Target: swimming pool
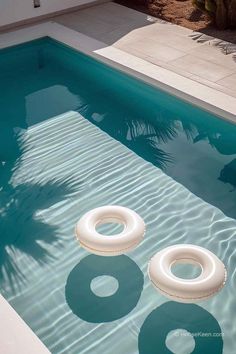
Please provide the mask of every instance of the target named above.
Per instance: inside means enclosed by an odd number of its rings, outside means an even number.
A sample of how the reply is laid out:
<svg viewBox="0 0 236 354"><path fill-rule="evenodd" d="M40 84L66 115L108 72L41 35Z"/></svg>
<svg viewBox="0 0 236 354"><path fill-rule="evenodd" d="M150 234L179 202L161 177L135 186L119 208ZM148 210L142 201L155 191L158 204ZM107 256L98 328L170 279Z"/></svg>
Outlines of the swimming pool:
<svg viewBox="0 0 236 354"><path fill-rule="evenodd" d="M214 353L222 353L223 342L220 333L224 333L224 353L232 353L236 328L232 324L232 314L236 305L233 295L235 287L233 278L222 293L200 305L182 305L167 301L153 291L146 278L147 259L158 249L174 243L187 242L199 244L212 250L226 263L229 273L234 274L235 223L236 147L235 143L236 127L202 110L132 78L50 39L46 38L0 51L0 104L1 208L2 212L1 231L3 235L1 249L1 290L4 295L53 353L110 353L110 345L114 347L113 353L139 353L152 354L151 350L168 351L165 345L165 337L172 328L184 328L191 332L211 333L207 340L201 335L195 337L195 353L204 353L214 347ZM87 256L86 252L78 248L73 236L74 223L86 210L104 204L122 204L139 211L147 223L149 229L144 244L129 255L105 260L94 256ZM90 295L88 282L109 268L121 288L132 279L131 287L104 298ZM97 286L108 291L115 284L103 279ZM188 354L192 338L187 336L183 348ZM78 279L84 286L72 298ZM110 135L112 139L91 125L88 120ZM170 346L179 344L170 337ZM140 156L144 161L123 146L123 144ZM80 305L76 304L77 297L82 300ZM166 317L164 325L158 321ZM161 334L158 338L153 333L157 331ZM164 169L164 174L156 167ZM166 174L181 184L176 183Z"/></svg>

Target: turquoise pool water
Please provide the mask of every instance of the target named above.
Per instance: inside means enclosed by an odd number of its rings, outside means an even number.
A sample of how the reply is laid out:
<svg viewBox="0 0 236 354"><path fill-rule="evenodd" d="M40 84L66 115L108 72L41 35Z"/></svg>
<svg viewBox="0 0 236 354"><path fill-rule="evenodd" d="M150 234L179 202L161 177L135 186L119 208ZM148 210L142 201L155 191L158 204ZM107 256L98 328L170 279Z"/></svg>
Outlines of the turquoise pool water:
<svg viewBox="0 0 236 354"><path fill-rule="evenodd" d="M236 127L184 102L113 70L85 56L48 39L44 39L3 51L0 58L1 70L1 133L1 149L9 154L17 154L16 140L14 131L27 128L34 124L71 109L77 111L90 121L148 161L161 168L170 176L185 186L192 192L206 201L222 210L227 216L236 217Z"/></svg>
<svg viewBox="0 0 236 354"><path fill-rule="evenodd" d="M44 39L0 51L0 171L1 247L0 251L1 271L1 291L53 353L111 353L117 354L188 353L233 353L236 328L232 315L236 308L234 276L235 272L236 162L236 127L178 99L110 68L49 39ZM160 248L179 242L195 243L213 250L225 263L229 272L229 283L218 296L199 305L184 305L169 301L154 291L147 278L146 271L148 259ZM73 234L75 222L87 210L103 204L121 204L133 208L143 216L148 226L145 242L127 256L105 258L92 256L78 247ZM101 275L108 275L118 280L118 290L111 296L96 296L90 289L90 282ZM98 278L95 288L109 294L113 293L114 279ZM170 332L176 328L199 334L193 337Z"/></svg>

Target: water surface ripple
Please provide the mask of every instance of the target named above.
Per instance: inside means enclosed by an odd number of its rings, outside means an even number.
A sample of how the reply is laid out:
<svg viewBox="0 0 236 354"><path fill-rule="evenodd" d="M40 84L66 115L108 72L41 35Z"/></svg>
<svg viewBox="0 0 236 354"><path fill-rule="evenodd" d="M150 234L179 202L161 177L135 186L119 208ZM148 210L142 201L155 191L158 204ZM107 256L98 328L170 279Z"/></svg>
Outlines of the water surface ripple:
<svg viewBox="0 0 236 354"><path fill-rule="evenodd" d="M5 211L11 213L10 217L17 217L16 227L21 226L27 237L24 241L16 228L12 229L14 236L18 238L8 250L5 260L12 275L12 282L3 272L1 287L1 292L53 353L60 354L112 354L131 354L144 353L145 340L155 340L146 336L146 327L142 327L144 322L152 312L156 320L150 324L150 337L153 332L153 325L157 324L156 337L160 336L159 342L165 340L162 333L158 333L158 316L162 317L164 311L166 328L189 328L211 332L220 327L223 334L223 354L233 354L235 346L236 322L232 315L236 312L235 283L236 239L236 221L224 215L220 210L201 200L175 181L90 123L76 112L72 111L32 126L21 136L20 143L23 153L17 161L17 166L11 178L11 184L15 191L9 205L14 202L19 209L7 207ZM132 264L137 273L122 270L123 259L117 261L115 270L125 283L131 281L128 276L143 272L144 280L143 287L134 288L140 297L137 303L132 303L132 293L124 298L118 294L114 306L114 311L118 300L121 305L129 302L130 312L123 316L109 322L100 322L102 307L97 300L95 308L88 301L92 297L90 291L80 279L73 290L77 297L77 289L83 289L84 296L81 300L78 290L78 300L83 312L94 310L93 322L87 321L74 314L66 300L66 285L72 270L86 262L90 275L97 274L97 269L102 269L100 257L95 257L96 261L89 263L88 253L79 246L74 235L74 227L77 220L88 210L105 204L119 204L133 209L143 217L147 225L147 232L141 245L128 254L129 260L127 264ZM229 277L226 286L217 296L194 307L171 303L154 290L147 277L147 263L154 253L162 248L177 243L193 243L207 248L220 257L227 267ZM209 344L207 339L195 339L195 352L205 354ZM210 339L211 346L218 354L222 344L221 340ZM35 245L35 258L27 249L33 241ZM99 285L108 290L109 284L105 279ZM30 188L31 194L24 192L23 184ZM188 353L182 337L183 354ZM107 262L114 266L115 259L110 258ZM32 225L25 229L26 218ZM45 261L40 261L41 252ZM177 324L175 320L176 316L180 316ZM37 228L35 224L45 226Z"/></svg>

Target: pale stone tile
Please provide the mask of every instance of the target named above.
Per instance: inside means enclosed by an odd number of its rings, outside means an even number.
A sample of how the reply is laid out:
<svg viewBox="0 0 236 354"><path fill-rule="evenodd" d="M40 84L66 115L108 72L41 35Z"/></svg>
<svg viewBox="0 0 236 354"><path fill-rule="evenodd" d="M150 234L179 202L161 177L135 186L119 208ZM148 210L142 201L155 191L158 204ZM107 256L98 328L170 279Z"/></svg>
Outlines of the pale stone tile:
<svg viewBox="0 0 236 354"><path fill-rule="evenodd" d="M185 53L169 46L159 43L150 39L141 39L143 40L138 40L133 42L130 46L140 52L157 59L166 62L171 60L176 59L185 55Z"/></svg>
<svg viewBox="0 0 236 354"><path fill-rule="evenodd" d="M211 42L213 46L220 48L224 54L229 55L227 54L232 54L232 53L236 54L236 44L234 43L228 42L215 38L214 38Z"/></svg>
<svg viewBox="0 0 236 354"><path fill-rule="evenodd" d="M192 40L196 41L197 43L206 44L204 43L208 44L215 39L214 38L214 37L208 35L201 32L198 32L192 31L192 33L188 35L190 36Z"/></svg>
<svg viewBox="0 0 236 354"><path fill-rule="evenodd" d="M227 54L229 55L224 54L219 46L215 46L211 44L204 44L200 46L189 51L189 55L190 54L197 57L226 67L235 71L236 73L236 62L234 58L233 54Z"/></svg>
<svg viewBox="0 0 236 354"><path fill-rule="evenodd" d="M181 68L178 68L174 66L168 62L163 62L152 57L146 57L145 59L154 64L162 67L176 73L184 76L188 78L192 77L193 75L193 74L186 72L187 71Z"/></svg>
<svg viewBox="0 0 236 354"><path fill-rule="evenodd" d="M236 86L234 87L227 88L218 82L213 82L202 78L196 75L191 75L190 78L195 81L208 86L218 91L226 93L228 95L233 96L231 97L236 97Z"/></svg>
<svg viewBox="0 0 236 354"><path fill-rule="evenodd" d="M147 30L147 28L143 30L143 34L146 35L157 36L160 34L165 37L168 33L176 34L184 36L189 36L193 33L192 30L188 29L189 28L179 26L159 19L157 19L157 22L150 20L150 25Z"/></svg>
<svg viewBox="0 0 236 354"><path fill-rule="evenodd" d="M236 74L235 74L228 76L216 82L219 84L223 86L236 91Z"/></svg>
<svg viewBox="0 0 236 354"><path fill-rule="evenodd" d="M179 31L179 27L177 26L168 31L164 30L166 25L162 25L162 29L158 24L159 30L154 33L153 32L152 26L147 27L146 30L142 29L142 35L149 39L151 39L160 43L182 51L187 52L192 49L201 47L203 44L196 42L188 35L192 32L188 32L183 34L182 31Z"/></svg>
<svg viewBox="0 0 236 354"><path fill-rule="evenodd" d="M174 29L167 31L165 31L165 25L161 25L157 24L153 25L147 25L140 28L133 28L133 31L120 40L123 42L130 43L130 44L138 39L148 41L153 41L158 43L156 44L168 45L166 46L171 47L177 50L184 51L186 54L190 50L203 45L194 41L187 35L177 32L177 33L173 31ZM152 45L155 43L151 43Z"/></svg>
<svg viewBox="0 0 236 354"><path fill-rule="evenodd" d="M119 45L116 44L112 46L116 48L117 48L127 53L134 55L138 58L146 59L146 61L148 57L146 53L142 52L141 52L135 48L128 45Z"/></svg>
<svg viewBox="0 0 236 354"><path fill-rule="evenodd" d="M172 61L171 62L172 65L186 70L186 71L208 80L215 82L219 80L224 77L233 73L233 70L227 68L223 66L201 59L198 58L192 55L186 55L182 57Z"/></svg>

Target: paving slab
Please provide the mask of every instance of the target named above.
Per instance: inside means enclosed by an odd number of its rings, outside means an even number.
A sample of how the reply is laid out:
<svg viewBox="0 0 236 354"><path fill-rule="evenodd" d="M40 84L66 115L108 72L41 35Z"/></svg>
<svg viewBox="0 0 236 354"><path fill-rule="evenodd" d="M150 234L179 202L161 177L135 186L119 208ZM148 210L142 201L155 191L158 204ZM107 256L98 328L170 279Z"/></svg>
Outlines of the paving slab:
<svg viewBox="0 0 236 354"><path fill-rule="evenodd" d="M234 75L230 75L222 79L217 82L220 85L222 85L228 88L236 88L236 74L232 74Z"/></svg>
<svg viewBox="0 0 236 354"><path fill-rule="evenodd" d="M236 67L236 58L235 58L233 53L231 54L225 54L220 46L220 45L213 42L209 43L206 43L193 49L189 51L189 55L190 54L201 59L209 61L209 62L217 64L225 67L234 71L235 71Z"/></svg>
<svg viewBox="0 0 236 354"><path fill-rule="evenodd" d="M201 59L193 55L186 55L179 58L170 62L175 66L184 69L188 72L195 74L204 79L215 82L229 75L234 73L235 72L231 69L226 68L225 66L216 64L210 61Z"/></svg>
<svg viewBox="0 0 236 354"><path fill-rule="evenodd" d="M130 47L139 51L143 54L147 56L151 56L160 60L167 62L184 56L185 52L179 50L173 47L160 43L156 42L151 39L147 39L138 40L134 43L130 45Z"/></svg>
<svg viewBox="0 0 236 354"><path fill-rule="evenodd" d="M164 67L176 73L199 82L203 84L235 97L236 93L235 77L236 73L236 45L212 37L159 19L120 5L112 2L85 9L66 15L55 17L55 21L65 26L89 36L102 42L111 47L114 47L159 66Z"/></svg>

